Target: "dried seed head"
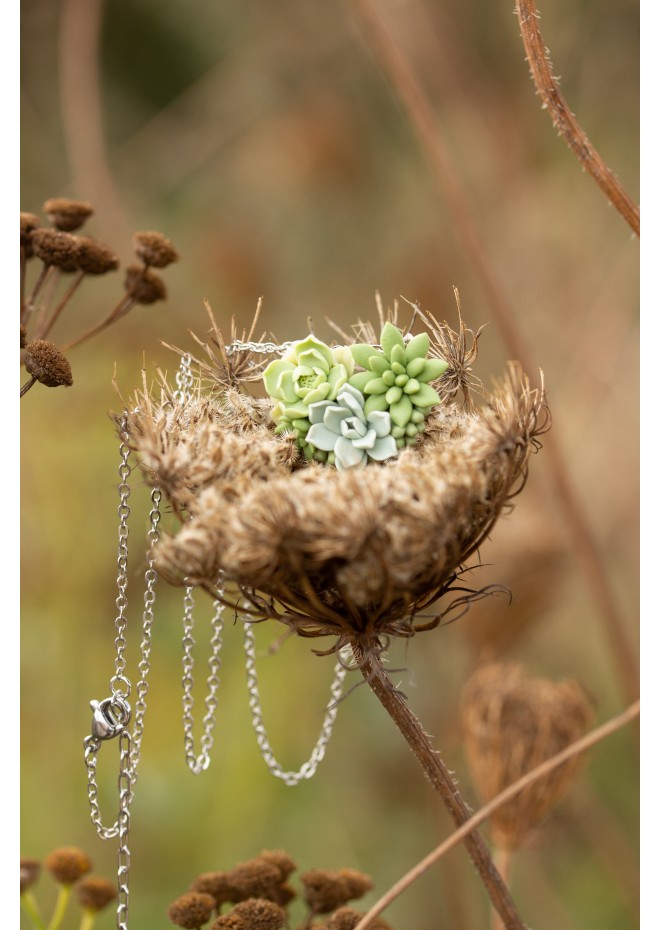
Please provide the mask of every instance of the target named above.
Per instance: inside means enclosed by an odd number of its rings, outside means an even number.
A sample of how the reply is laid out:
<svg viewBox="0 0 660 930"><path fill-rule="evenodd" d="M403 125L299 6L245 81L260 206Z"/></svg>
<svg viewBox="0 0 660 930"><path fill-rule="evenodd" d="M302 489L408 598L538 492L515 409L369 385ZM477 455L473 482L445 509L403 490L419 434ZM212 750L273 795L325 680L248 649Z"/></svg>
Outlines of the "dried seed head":
<svg viewBox="0 0 660 930"><path fill-rule="evenodd" d="M46 201L43 207L44 211L57 229L62 231L71 232L81 227L89 216L94 212L90 203L72 200L65 198L54 198Z"/></svg>
<svg viewBox="0 0 660 930"><path fill-rule="evenodd" d="M109 248L102 243L89 237L78 236L78 269L89 275L102 275L112 270L116 270L119 265L119 259Z"/></svg>
<svg viewBox="0 0 660 930"><path fill-rule="evenodd" d="M275 866L279 869L281 881L284 881L298 868L293 859L283 850L262 850L258 857L263 859Z"/></svg>
<svg viewBox="0 0 660 930"><path fill-rule="evenodd" d="M328 913L346 904L349 900L361 897L365 892L373 887L369 876L355 870L346 869L335 872L326 870L311 870L301 875L304 898L314 913Z"/></svg>
<svg viewBox="0 0 660 930"><path fill-rule="evenodd" d="M73 382L71 367L68 361L61 351L53 343L40 339L30 341L25 347L24 364L26 371L41 383L48 387L65 386L71 386Z"/></svg>
<svg viewBox="0 0 660 930"><path fill-rule="evenodd" d="M26 325L20 324L20 348L22 349L26 346L27 342L27 330Z"/></svg>
<svg viewBox="0 0 660 930"><path fill-rule="evenodd" d="M86 910L94 912L99 912L109 905L117 896L117 891L114 883L104 878L100 877L89 876L82 879L76 884L75 888L76 896L81 907Z"/></svg>
<svg viewBox="0 0 660 930"><path fill-rule="evenodd" d="M265 898L271 900L277 900L279 888L281 884L281 873L279 868L264 859L256 858L239 864L225 874L230 885L231 901L235 903L254 898Z"/></svg>
<svg viewBox="0 0 660 930"><path fill-rule="evenodd" d="M185 893L176 899L168 908L168 917L173 924L191 930L197 930L208 922L216 906L215 898L209 894L194 891Z"/></svg>
<svg viewBox="0 0 660 930"><path fill-rule="evenodd" d="M172 243L159 232L141 232L134 235L133 239L136 254L146 265L157 268L163 268L178 260L179 256Z"/></svg>
<svg viewBox="0 0 660 930"><path fill-rule="evenodd" d="M577 682L526 678L520 666L503 664L489 664L477 670L465 687L462 699L462 722L467 754L473 781L483 801L488 801L509 785L583 735L593 720L593 707ZM567 791L581 763L580 757L575 757L528 787L492 814L491 823L494 842L501 848L516 849L522 845L531 832Z"/></svg>
<svg viewBox="0 0 660 930"><path fill-rule="evenodd" d="M190 886L190 891L203 892L214 897L217 907L226 902L232 901L232 887L226 872L216 872L203 873L196 877Z"/></svg>
<svg viewBox="0 0 660 930"><path fill-rule="evenodd" d="M260 898L251 898L237 904L230 912L216 919L212 925L210 930L282 930L287 924L286 912L280 906L271 900Z"/></svg>
<svg viewBox="0 0 660 930"><path fill-rule="evenodd" d="M164 283L161 278L149 269L139 265L131 265L126 268L125 289L136 303L147 305L166 299L167 291Z"/></svg>
<svg viewBox="0 0 660 930"><path fill-rule="evenodd" d="M75 272L78 268L78 238L69 233L47 228L41 228L33 231L31 235L32 246L34 255L43 261L45 265L57 267L64 272Z"/></svg>
<svg viewBox="0 0 660 930"><path fill-rule="evenodd" d="M41 868L41 864L39 860L21 857L20 862L20 892L22 894L36 882L39 876Z"/></svg>
<svg viewBox="0 0 660 930"><path fill-rule="evenodd" d="M33 232L39 228L41 224L39 217L34 214L25 212L21 212L20 217L20 244L24 251L25 257L29 258L33 256L32 236Z"/></svg>
<svg viewBox="0 0 660 930"><path fill-rule="evenodd" d="M341 907L334 912L329 918L326 924L326 930L353 930L365 914L350 907ZM376 917L369 923L369 930L392 930L391 926L380 917Z"/></svg>
<svg viewBox="0 0 660 930"><path fill-rule="evenodd" d="M47 856L44 863L45 867L57 882L64 885L71 885L85 874L91 870L92 866L91 860L83 850L75 847L62 847L54 850Z"/></svg>

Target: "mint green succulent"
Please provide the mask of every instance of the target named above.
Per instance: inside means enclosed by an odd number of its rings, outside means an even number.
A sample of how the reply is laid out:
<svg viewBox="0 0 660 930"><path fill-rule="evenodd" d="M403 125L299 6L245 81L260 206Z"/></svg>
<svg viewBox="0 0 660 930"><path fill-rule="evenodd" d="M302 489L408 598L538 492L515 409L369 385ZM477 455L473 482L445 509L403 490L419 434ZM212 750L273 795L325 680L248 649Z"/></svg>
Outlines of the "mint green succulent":
<svg viewBox="0 0 660 930"><path fill-rule="evenodd" d="M380 339L381 349L376 349L372 345L359 343L349 346L354 362L365 370L350 376L348 384L367 396L364 411L367 416L376 411L388 412L392 422L391 434L394 438L398 448L414 444L418 433L423 432L425 419L431 407L440 402L440 396L428 382L438 379L448 367L448 363L440 358L426 358L431 340L426 332L414 337L406 344L400 331L388 321L383 327Z"/></svg>
<svg viewBox="0 0 660 930"><path fill-rule="evenodd" d="M389 413L382 411L365 412L365 396L357 389L347 384L341 388L335 401L322 401L309 405L309 417L312 424L306 436L307 444L317 451L325 453L329 464L333 464L339 469L365 466L370 459L380 462L397 455L398 451L396 441L390 433L391 421Z"/></svg>
<svg viewBox="0 0 660 930"><path fill-rule="evenodd" d="M327 455L314 455L314 451L308 448L305 437L311 425L308 414L309 406L318 402L335 400L339 391L354 373L355 365L352 354L347 347L331 348L311 335L304 340L295 342L281 359L270 362L263 374L264 385L270 397L277 401L272 412L272 417L277 425L274 433L292 432L297 436L298 444L309 458L327 459Z"/></svg>

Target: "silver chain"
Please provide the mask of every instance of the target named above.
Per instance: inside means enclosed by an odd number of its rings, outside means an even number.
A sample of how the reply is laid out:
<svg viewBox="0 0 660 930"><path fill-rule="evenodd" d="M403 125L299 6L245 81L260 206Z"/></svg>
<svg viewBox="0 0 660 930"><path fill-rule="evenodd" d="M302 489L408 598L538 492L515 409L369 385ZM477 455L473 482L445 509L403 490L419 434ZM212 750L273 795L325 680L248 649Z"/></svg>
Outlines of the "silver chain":
<svg viewBox="0 0 660 930"><path fill-rule="evenodd" d="M254 342L252 341L244 342L236 340L226 345L226 352L229 357L237 352L246 351L250 351L261 354L280 354L289 350L294 343L290 341L279 345L272 342Z"/></svg>
<svg viewBox="0 0 660 930"><path fill-rule="evenodd" d="M201 738L201 753L196 756L195 751L193 708L194 704L193 689L194 683L193 674L194 664L193 649L195 642L193 637L194 619L193 613L194 607L193 588L187 585L184 599L183 636L183 706L184 746L186 762L193 774L198 775L209 767L211 750L214 742L215 714L217 703L217 691L220 683L219 674L221 663L222 633L224 624L222 614L223 606L219 600L215 601L212 622L211 651L208 662L209 668L209 675L207 679L208 692L205 701L206 713L203 719L203 732ZM219 584L219 593L222 594L222 588Z"/></svg>
<svg viewBox="0 0 660 930"><path fill-rule="evenodd" d="M326 712L318 739L309 759L296 771L286 771L276 759L269 741L263 720L256 668L255 635L251 621L244 619L244 645L246 657L247 681L252 721L261 755L272 774L282 780L289 786L294 786L304 779L309 779L314 775L325 754L330 739L337 714L339 700L341 696L343 682L347 673L347 666L341 662L337 662L334 669L334 677L330 691L330 699L326 707Z"/></svg>

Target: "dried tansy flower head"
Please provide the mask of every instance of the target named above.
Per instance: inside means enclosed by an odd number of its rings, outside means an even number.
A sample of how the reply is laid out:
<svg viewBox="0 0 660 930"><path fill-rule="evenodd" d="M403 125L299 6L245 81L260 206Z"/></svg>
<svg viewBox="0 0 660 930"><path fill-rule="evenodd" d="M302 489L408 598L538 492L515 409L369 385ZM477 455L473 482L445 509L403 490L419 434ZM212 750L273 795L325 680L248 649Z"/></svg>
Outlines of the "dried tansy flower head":
<svg viewBox="0 0 660 930"><path fill-rule="evenodd" d="M21 857L20 862L20 890L22 894L36 882L39 876L41 868L41 864L39 860Z"/></svg>
<svg viewBox="0 0 660 930"><path fill-rule="evenodd" d="M79 245L78 238L70 233L48 228L38 228L31 233L31 242L34 255L43 261L44 265L58 267L61 271L70 273L78 270L78 253Z"/></svg>
<svg viewBox="0 0 660 930"><path fill-rule="evenodd" d="M95 913L101 911L111 903L117 896L117 890L115 884L107 879L101 877L89 876L81 879L76 885L75 890L76 896L81 907L85 910Z"/></svg>
<svg viewBox="0 0 660 930"><path fill-rule="evenodd" d="M65 885L72 884L92 869L92 862L84 851L76 847L62 847L54 850L46 857L44 864L46 869L58 883Z"/></svg>
<svg viewBox="0 0 660 930"><path fill-rule="evenodd" d="M171 241L158 232L141 232L134 235L135 254L148 266L159 268L163 268L178 260L179 256Z"/></svg>
<svg viewBox="0 0 660 930"><path fill-rule="evenodd" d="M238 904L228 913L217 918L211 926L211 930L283 930L287 925L286 913L279 905L272 901L261 898L250 898Z"/></svg>
<svg viewBox="0 0 660 930"><path fill-rule="evenodd" d="M139 265L131 265L126 268L125 287L127 292L136 303L147 305L166 299L167 291L163 280L149 269Z"/></svg>
<svg viewBox="0 0 660 930"><path fill-rule="evenodd" d="M437 626L443 615L428 608L451 589L467 562L490 532L499 515L524 484L530 454L540 447L538 438L550 424L543 389L533 389L518 365L511 362L504 377L466 403L463 393L478 383L468 373L472 361L464 325L453 343L447 325L434 322L415 336L397 328L395 315L380 321L380 348L369 349L376 334L362 323L355 328L355 343L331 348L313 336L285 348L280 361L246 344L226 344L212 319L213 347L205 346L214 366L199 364L211 390L182 402L165 380L158 395L140 391L127 407L128 435L148 483L162 488L176 512L186 514L178 534L161 538L156 554L158 570L173 583L214 584L219 573L240 587L244 606L255 619L276 619L304 637L335 636L331 652L350 642L366 654L384 647L389 636L410 636ZM255 396L254 383L262 373L270 400ZM455 351L442 356L449 343Z"/></svg>
<svg viewBox="0 0 660 930"><path fill-rule="evenodd" d="M176 899L170 906L168 910L168 915L171 922L176 925L191 930L197 930L208 922L216 905L215 899L211 895L200 892L187 892Z"/></svg>
<svg viewBox="0 0 660 930"><path fill-rule="evenodd" d="M24 365L27 372L35 379L46 386L52 387L63 386L71 386L73 382L71 367L68 361L61 351L51 342L39 338L28 343L25 347Z"/></svg>
<svg viewBox="0 0 660 930"><path fill-rule="evenodd" d="M67 232L73 232L82 226L87 218L94 213L91 203L61 198L53 198L45 201L43 209L55 227L59 230Z"/></svg>
<svg viewBox="0 0 660 930"><path fill-rule="evenodd" d="M593 707L577 682L527 678L519 666L507 664L488 664L477 670L464 688L462 702L462 719L464 738L472 778L483 801L488 801L509 785L583 735L593 721ZM491 820L493 840L498 847L509 850L517 849L567 791L581 763L580 757L575 757L531 785L493 813Z"/></svg>

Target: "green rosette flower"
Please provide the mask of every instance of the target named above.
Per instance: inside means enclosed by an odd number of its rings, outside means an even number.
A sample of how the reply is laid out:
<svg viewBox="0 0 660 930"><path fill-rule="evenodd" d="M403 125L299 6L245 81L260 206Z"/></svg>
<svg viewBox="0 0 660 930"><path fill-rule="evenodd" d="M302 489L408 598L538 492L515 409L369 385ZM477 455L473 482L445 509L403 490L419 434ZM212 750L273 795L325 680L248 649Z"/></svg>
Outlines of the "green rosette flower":
<svg viewBox="0 0 660 930"><path fill-rule="evenodd" d="M354 362L365 370L350 376L348 383L366 396L365 411L366 416L375 411L389 411L392 423L391 435L395 438L398 448L415 443L418 433L423 432L425 419L431 407L440 402L440 396L429 383L443 375L449 364L440 358L426 358L431 343L428 333L422 333L414 337L406 344L400 331L388 321L383 327L380 339L381 349L368 344L359 343L349 346Z"/></svg>
<svg viewBox="0 0 660 930"><path fill-rule="evenodd" d="M396 456L398 451L395 439L390 434L391 422L389 414L384 411L374 411L367 415L365 411L365 397L360 391L347 384L340 390L335 402L325 401L311 404L309 412L312 425L306 437L309 445L326 454L328 463L333 464L339 469L364 466L371 460L381 462Z"/></svg>
<svg viewBox="0 0 660 930"><path fill-rule="evenodd" d="M263 372L263 380L269 396L277 401L271 415L277 426L274 433L293 432L307 457L325 461L328 454L309 447L305 438L311 426L308 412L310 404L335 400L339 392L356 370L353 356L347 347L331 348L311 335L305 339L294 343L283 357L270 363Z"/></svg>

